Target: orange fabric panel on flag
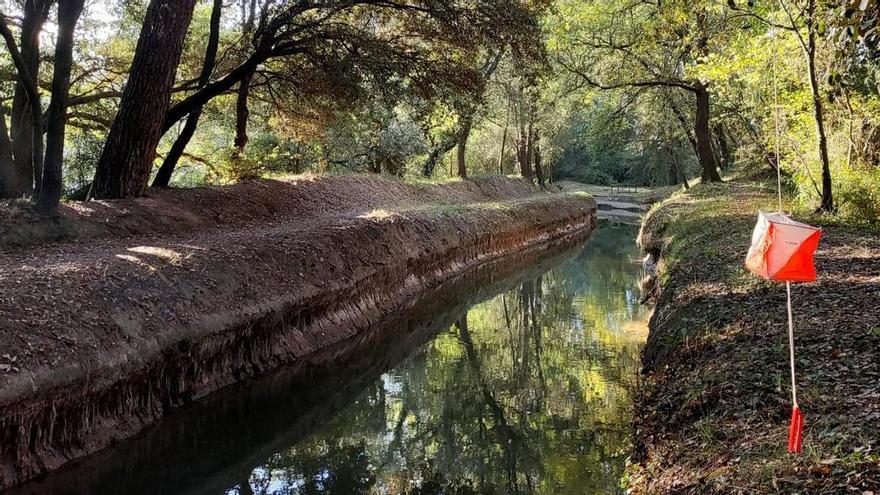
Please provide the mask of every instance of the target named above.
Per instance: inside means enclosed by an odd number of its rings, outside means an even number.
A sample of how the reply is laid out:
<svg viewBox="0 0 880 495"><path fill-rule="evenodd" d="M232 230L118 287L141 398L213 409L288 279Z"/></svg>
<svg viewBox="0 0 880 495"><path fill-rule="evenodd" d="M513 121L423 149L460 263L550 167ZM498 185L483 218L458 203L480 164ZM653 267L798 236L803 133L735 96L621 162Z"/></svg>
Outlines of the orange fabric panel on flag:
<svg viewBox="0 0 880 495"><path fill-rule="evenodd" d="M781 214L767 214L759 211L757 222L752 237L752 241L745 264L750 271L764 278L780 281L799 282L816 281L816 271L813 261L813 256L818 246L821 230L811 226L796 222Z"/></svg>
<svg viewBox="0 0 880 495"><path fill-rule="evenodd" d="M771 279L780 281L801 282L811 282L816 280L817 276L816 270L813 259L813 255L817 248L821 235L821 231L815 231L804 240L792 254L781 268L771 275Z"/></svg>

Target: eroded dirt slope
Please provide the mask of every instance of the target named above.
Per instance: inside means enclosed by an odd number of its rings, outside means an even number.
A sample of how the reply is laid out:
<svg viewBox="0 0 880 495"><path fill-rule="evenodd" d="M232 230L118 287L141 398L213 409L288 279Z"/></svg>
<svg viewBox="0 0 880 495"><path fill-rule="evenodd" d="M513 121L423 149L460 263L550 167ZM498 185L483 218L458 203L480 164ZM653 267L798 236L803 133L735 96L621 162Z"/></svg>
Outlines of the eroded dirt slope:
<svg viewBox="0 0 880 495"><path fill-rule="evenodd" d="M410 296L481 263L546 243L584 236L595 224L595 202L583 195L547 194L520 180L498 178L433 185L413 185L376 177L330 177L280 181L254 181L227 188L152 192L146 199L69 205L57 226L47 226L7 211L0 263L0 390L0 487L22 481L133 433L168 410L233 381L285 364L359 333ZM34 244L56 228L63 232L59 242Z"/></svg>

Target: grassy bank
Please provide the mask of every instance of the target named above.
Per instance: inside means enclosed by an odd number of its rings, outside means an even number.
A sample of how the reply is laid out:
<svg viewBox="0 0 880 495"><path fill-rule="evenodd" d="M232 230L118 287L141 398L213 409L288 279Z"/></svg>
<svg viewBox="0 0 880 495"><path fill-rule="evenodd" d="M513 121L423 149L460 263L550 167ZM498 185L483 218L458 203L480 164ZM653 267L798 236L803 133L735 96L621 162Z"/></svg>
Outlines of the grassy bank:
<svg viewBox="0 0 880 495"><path fill-rule="evenodd" d="M784 284L764 281L746 272L743 265L757 209L776 210L775 192L769 183L735 181L720 185L702 185L672 197L656 206L647 217L639 239L644 249L662 252L659 280L661 288L644 355L644 378L636 419L637 451L628 476L633 493L657 494L672 493L876 493L880 487L880 311L880 235L796 211L794 217L826 229L816 257L819 281L793 286L799 401L806 418L804 452L800 457L785 453L790 410Z"/></svg>

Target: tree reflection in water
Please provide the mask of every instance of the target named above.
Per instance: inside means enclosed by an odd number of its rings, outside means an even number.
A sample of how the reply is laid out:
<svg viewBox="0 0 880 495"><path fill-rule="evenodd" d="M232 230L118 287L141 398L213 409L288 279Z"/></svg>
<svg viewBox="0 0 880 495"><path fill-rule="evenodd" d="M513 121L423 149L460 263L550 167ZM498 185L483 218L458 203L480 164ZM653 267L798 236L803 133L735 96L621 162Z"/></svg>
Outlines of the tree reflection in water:
<svg viewBox="0 0 880 495"><path fill-rule="evenodd" d="M334 417L310 437L271 457L228 494L380 493L445 494L615 493L630 446L631 391L636 378L640 346L644 338L646 311L637 305L638 268L632 228L604 226L578 256L510 291L469 309L450 327L363 391L359 399Z"/></svg>

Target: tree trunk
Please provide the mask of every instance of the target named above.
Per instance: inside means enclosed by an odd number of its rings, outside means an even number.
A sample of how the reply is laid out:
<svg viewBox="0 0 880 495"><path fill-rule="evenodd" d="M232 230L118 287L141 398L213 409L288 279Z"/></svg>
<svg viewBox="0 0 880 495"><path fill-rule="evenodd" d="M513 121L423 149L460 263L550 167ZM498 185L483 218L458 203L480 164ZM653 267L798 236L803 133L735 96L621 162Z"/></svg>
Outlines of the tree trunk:
<svg viewBox="0 0 880 495"><path fill-rule="evenodd" d="M519 134L517 138L517 159L519 164L521 176L532 183L533 177L530 160L529 159L529 147L528 140L529 142L527 131L524 127L520 126Z"/></svg>
<svg viewBox="0 0 880 495"><path fill-rule="evenodd" d="M670 107L677 119L680 123L682 131L685 135L693 150L696 157L699 159L699 154L697 142L692 131L692 126L688 122L685 116L677 106L670 102Z"/></svg>
<svg viewBox="0 0 880 495"><path fill-rule="evenodd" d="M701 177L703 181L720 182L721 178L718 172L715 157L712 148L712 137L709 120L710 120L710 96L708 90L702 82L695 83L696 111L696 116L695 120L694 131L697 147L698 156L702 171Z"/></svg>
<svg viewBox="0 0 880 495"><path fill-rule="evenodd" d="M253 489L250 484L249 477L250 473L244 474L243 481L239 485L239 491L238 489L240 495L255 495Z"/></svg>
<svg viewBox="0 0 880 495"><path fill-rule="evenodd" d="M240 83L237 93L236 106L236 131L234 141L234 145L233 160L239 160L243 156L245 148L249 140L247 129L249 116L248 99L250 84L254 73L252 73L245 76Z"/></svg>
<svg viewBox="0 0 880 495"><path fill-rule="evenodd" d="M368 171L373 174L380 174L382 171L381 162L378 156L374 151L369 154L371 155L368 161Z"/></svg>
<svg viewBox="0 0 880 495"><path fill-rule="evenodd" d="M42 176L42 185L39 191L37 206L38 211L47 215L54 214L57 210L62 192L63 181L62 172L67 106L69 98L70 76L73 60L74 31L84 5L84 0L58 0L58 28L54 61L51 99L48 111L45 164Z"/></svg>
<svg viewBox="0 0 880 495"><path fill-rule="evenodd" d="M270 58L271 53L263 51L254 53L245 61L220 79L211 82L204 87L171 106L166 115L162 126L163 134L195 109L202 106L215 97L225 93L241 82L245 77L249 77L261 64Z"/></svg>
<svg viewBox="0 0 880 495"><path fill-rule="evenodd" d="M731 150L728 142L724 125L719 123L714 126L714 131L718 145L721 157L720 167L722 170L726 170L732 165L733 161Z"/></svg>
<svg viewBox="0 0 880 495"><path fill-rule="evenodd" d="M4 110L0 106L0 197L7 198L13 197L17 194L16 179L16 173L12 151L12 147L6 122L6 118Z"/></svg>
<svg viewBox="0 0 880 495"><path fill-rule="evenodd" d="M429 154L423 166L422 173L424 177L431 177L437 164L444 154L448 152L457 145L457 140L455 135L451 135L439 143Z"/></svg>
<svg viewBox="0 0 880 495"><path fill-rule="evenodd" d="M723 159L721 155L718 141L713 129L713 133L711 141L713 154L716 163L719 171L724 171L724 164Z"/></svg>
<svg viewBox="0 0 880 495"><path fill-rule="evenodd" d="M183 154L197 127L204 106L199 106L190 113L184 126L168 153L159 170L152 184L153 187L168 187L171 178L178 162ZM209 36L204 60L199 79L199 90L207 84L214 69L219 41L220 22L223 0L214 0L211 13Z"/></svg>
<svg viewBox="0 0 880 495"><path fill-rule="evenodd" d="M871 167L876 167L880 166L880 125L872 125L866 122L863 125L864 143L860 152L859 162Z"/></svg>
<svg viewBox="0 0 880 495"><path fill-rule="evenodd" d="M256 67L255 65L253 70L245 73L239 83L236 98L236 118L234 143L234 148L232 158L233 162L238 163L243 158L245 149L249 139L247 129L250 112L249 113L248 101L250 86ZM244 22L242 27L243 31L244 39L250 39L254 30L255 17L257 6L256 0L251 0L249 12L246 17L242 11ZM381 172L381 164L373 163L370 168L378 168ZM245 9L245 4L242 2L242 9Z"/></svg>
<svg viewBox="0 0 880 495"><path fill-rule="evenodd" d="M130 71L130 75L119 104L119 110L108 134L97 168L93 189L94 196L98 198L117 198L143 195L146 189L169 104L171 91L186 35L192 16L196 0L152 0L148 8Z"/></svg>
<svg viewBox="0 0 880 495"><path fill-rule="evenodd" d="M824 119L823 104L818 81L815 56L816 50L815 5L815 0L810 0L808 8L808 32L807 45L804 50L807 61L808 75L813 105L820 161L822 169L822 187L820 211L830 212L834 211L830 165Z"/></svg>
<svg viewBox="0 0 880 495"><path fill-rule="evenodd" d="M506 147L508 132L508 125L506 121L503 129L502 140L498 160L498 169L500 175L504 175L504 156Z"/></svg>
<svg viewBox="0 0 880 495"><path fill-rule="evenodd" d="M462 117L461 127L458 133L457 144L457 176L461 178L467 178L466 155L466 148L471 130L472 124L471 116Z"/></svg>
<svg viewBox="0 0 880 495"><path fill-rule="evenodd" d="M543 170L542 165L542 156L540 150L540 140L539 133L536 129L534 132L534 143L533 147L534 153L534 168L538 183L542 188L545 183Z"/></svg>
<svg viewBox="0 0 880 495"><path fill-rule="evenodd" d="M34 114L42 116L42 108L34 110L27 83L19 76L15 85L12 105L11 122L11 135L16 176L15 195L29 195L40 186L42 170L42 123L38 118L35 126ZM29 0L24 3L24 9L21 27L20 49L21 57L34 86L39 91L38 83L40 59L40 34L47 19L52 1L48 0ZM35 135L34 128L40 128L39 132ZM35 99L39 103L39 96Z"/></svg>
<svg viewBox="0 0 880 495"><path fill-rule="evenodd" d="M685 190L689 190L689 184L686 176L679 164L676 151L677 143L670 143L668 150L671 160L671 184L681 183Z"/></svg>
<svg viewBox="0 0 880 495"><path fill-rule="evenodd" d="M534 157L534 143L533 124L530 120L527 130L526 147L526 157L527 167L529 170L530 178L534 178L534 169L532 165Z"/></svg>
<svg viewBox="0 0 880 495"><path fill-rule="evenodd" d="M179 160L183 155L185 149L195 132L202 112L202 107L189 114L183 128L167 154L152 183L152 187L157 188L166 188L168 187Z"/></svg>

